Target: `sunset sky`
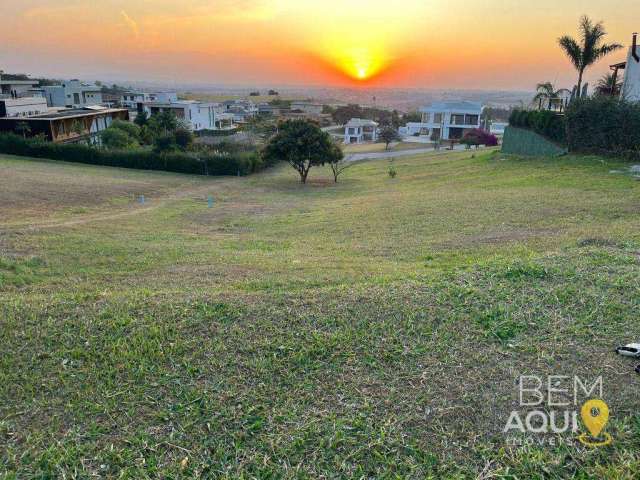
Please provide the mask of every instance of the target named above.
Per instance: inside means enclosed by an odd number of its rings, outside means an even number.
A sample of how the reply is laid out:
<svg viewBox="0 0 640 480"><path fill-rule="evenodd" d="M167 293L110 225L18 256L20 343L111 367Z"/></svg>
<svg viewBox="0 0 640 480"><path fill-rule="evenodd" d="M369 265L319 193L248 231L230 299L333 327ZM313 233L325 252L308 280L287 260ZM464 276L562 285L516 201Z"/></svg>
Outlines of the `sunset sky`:
<svg viewBox="0 0 640 480"><path fill-rule="evenodd" d="M576 83L572 67L557 46L556 38L565 33L576 35L577 20L583 13L604 21L609 34L607 39L629 45L632 31L640 30L640 2L636 0L538 0L534 2L510 0L468 0L456 3L446 0L406 0L399 2L376 0L21 0L2 2L2 28L0 32L0 70L38 75L114 80L121 79L225 85L304 85L498 89L532 89L537 82L549 80L568 87ZM592 81L607 70L607 65L626 56L618 52L588 72L587 78Z"/></svg>

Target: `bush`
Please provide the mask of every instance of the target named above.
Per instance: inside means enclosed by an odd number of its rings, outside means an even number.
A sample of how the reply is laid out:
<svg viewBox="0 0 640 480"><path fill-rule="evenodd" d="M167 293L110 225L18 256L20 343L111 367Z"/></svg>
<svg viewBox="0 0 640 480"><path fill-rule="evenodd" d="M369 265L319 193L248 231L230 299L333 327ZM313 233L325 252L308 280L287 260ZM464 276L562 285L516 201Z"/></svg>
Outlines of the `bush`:
<svg viewBox="0 0 640 480"><path fill-rule="evenodd" d="M129 135L124 130L113 127L109 127L101 133L101 139L103 147L110 149L125 149L138 146L138 142Z"/></svg>
<svg viewBox="0 0 640 480"><path fill-rule="evenodd" d="M565 144L567 140L565 120L563 116L551 111L543 110L538 111L514 110L510 116L509 120L509 124L514 127L529 129L549 139L558 143Z"/></svg>
<svg viewBox="0 0 640 480"><path fill-rule="evenodd" d="M480 129L474 129L469 131L468 131L460 141L461 144L466 144L468 149L471 145L475 146L482 145L488 146L498 146L498 141L496 136L484 130Z"/></svg>
<svg viewBox="0 0 640 480"><path fill-rule="evenodd" d="M591 98L579 99L571 103L566 111L567 125L567 140L570 151L618 155L633 160L640 160L640 104L605 96L597 96Z"/></svg>
<svg viewBox="0 0 640 480"><path fill-rule="evenodd" d="M58 144L31 139L26 139L11 133L2 133L0 137L0 153L95 165L148 170L158 170L189 174L208 175L246 175L260 170L271 165L254 152L224 153L210 153L206 152L194 153L177 152L161 153L141 149L131 150L105 150L81 144Z"/></svg>

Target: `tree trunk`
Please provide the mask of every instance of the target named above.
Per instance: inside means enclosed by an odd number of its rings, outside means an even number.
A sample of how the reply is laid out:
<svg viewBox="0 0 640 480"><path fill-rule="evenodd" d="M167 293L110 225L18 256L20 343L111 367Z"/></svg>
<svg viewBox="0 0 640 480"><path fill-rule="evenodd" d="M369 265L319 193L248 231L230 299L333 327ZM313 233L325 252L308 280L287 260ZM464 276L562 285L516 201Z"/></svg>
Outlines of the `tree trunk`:
<svg viewBox="0 0 640 480"><path fill-rule="evenodd" d="M307 169L300 172L301 182L304 184L306 184L307 177L309 170Z"/></svg>
<svg viewBox="0 0 640 480"><path fill-rule="evenodd" d="M583 75L584 70L580 70L579 72L579 76L577 85L577 89L576 98L581 98L581 91Z"/></svg>

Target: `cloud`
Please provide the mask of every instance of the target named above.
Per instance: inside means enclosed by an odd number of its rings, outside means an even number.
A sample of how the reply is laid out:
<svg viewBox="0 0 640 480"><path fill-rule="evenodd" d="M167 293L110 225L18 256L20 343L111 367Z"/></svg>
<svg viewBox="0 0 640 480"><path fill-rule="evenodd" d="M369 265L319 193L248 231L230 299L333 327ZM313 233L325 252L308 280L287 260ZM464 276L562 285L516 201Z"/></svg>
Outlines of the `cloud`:
<svg viewBox="0 0 640 480"><path fill-rule="evenodd" d="M139 28L137 22L130 17L124 10L120 10L120 14L125 24L132 32L136 38L139 37L140 33Z"/></svg>

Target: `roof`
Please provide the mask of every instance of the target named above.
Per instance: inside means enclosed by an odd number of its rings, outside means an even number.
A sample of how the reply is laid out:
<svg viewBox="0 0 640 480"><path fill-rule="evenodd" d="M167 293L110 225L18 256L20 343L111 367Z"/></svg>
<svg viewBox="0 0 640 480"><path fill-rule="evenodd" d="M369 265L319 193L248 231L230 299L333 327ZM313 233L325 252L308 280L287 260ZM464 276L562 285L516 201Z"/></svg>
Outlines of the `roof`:
<svg viewBox="0 0 640 480"><path fill-rule="evenodd" d="M32 80L0 80L0 85L38 85L39 83L38 81Z"/></svg>
<svg viewBox="0 0 640 480"><path fill-rule="evenodd" d="M430 106L424 107L420 110L423 112L443 111L451 111L474 112L480 113L483 107L481 103L477 102L466 101L462 100L463 101L441 101L432 103Z"/></svg>
<svg viewBox="0 0 640 480"><path fill-rule="evenodd" d="M345 125L348 127L364 127L368 126L372 127L379 126L377 125L379 124L374 121L366 119L354 118L353 118Z"/></svg>
<svg viewBox="0 0 640 480"><path fill-rule="evenodd" d="M66 118L79 118L87 116L94 116L108 113L125 112L129 110L125 109L104 108L99 110L87 109L69 109L63 110L53 113L49 113L24 117L20 117L20 121L37 120L48 121Z"/></svg>

